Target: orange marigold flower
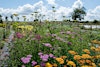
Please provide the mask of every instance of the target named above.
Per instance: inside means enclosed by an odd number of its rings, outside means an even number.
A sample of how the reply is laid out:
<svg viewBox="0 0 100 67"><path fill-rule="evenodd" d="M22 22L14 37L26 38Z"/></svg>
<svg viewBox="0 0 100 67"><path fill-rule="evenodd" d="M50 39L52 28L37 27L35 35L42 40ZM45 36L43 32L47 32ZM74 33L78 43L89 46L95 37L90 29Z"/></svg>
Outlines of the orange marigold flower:
<svg viewBox="0 0 100 67"><path fill-rule="evenodd" d="M40 67L40 65L35 65L37 66L33 66L36 67Z"/></svg>
<svg viewBox="0 0 100 67"><path fill-rule="evenodd" d="M73 55L79 54L77 52L70 50L67 52Z"/></svg>
<svg viewBox="0 0 100 67"><path fill-rule="evenodd" d="M67 65L64 65L64 67L67 67Z"/></svg>
<svg viewBox="0 0 100 67"><path fill-rule="evenodd" d="M56 58L57 61L61 64L65 63L63 62L65 61L61 58Z"/></svg>
<svg viewBox="0 0 100 67"><path fill-rule="evenodd" d="M45 67L53 67L51 63L50 65L49 61L48 63L46 63Z"/></svg>
<svg viewBox="0 0 100 67"><path fill-rule="evenodd" d="M54 67L57 67L57 64L55 63L51 65Z"/></svg>
<svg viewBox="0 0 100 67"><path fill-rule="evenodd" d="M97 67L95 63L92 63L92 67Z"/></svg>
<svg viewBox="0 0 100 67"><path fill-rule="evenodd" d="M78 60L78 61L82 66L85 62L84 58L83 60Z"/></svg>
<svg viewBox="0 0 100 67"><path fill-rule="evenodd" d="M87 59L86 62L86 63L90 63L89 64L93 61Z"/></svg>
<svg viewBox="0 0 100 67"><path fill-rule="evenodd" d="M85 59L92 58L90 55L86 54L82 54L81 58Z"/></svg>
<svg viewBox="0 0 100 67"><path fill-rule="evenodd" d="M94 51L96 48L92 46L90 49Z"/></svg>
<svg viewBox="0 0 100 67"><path fill-rule="evenodd" d="M87 49L85 49L82 51L88 54L90 54L90 51Z"/></svg>
<svg viewBox="0 0 100 67"><path fill-rule="evenodd" d="M98 63L98 66L100 66L100 63Z"/></svg>
<svg viewBox="0 0 100 67"><path fill-rule="evenodd" d="M76 64L72 61L68 61L67 65L69 65L75 67L76 67Z"/></svg>
<svg viewBox="0 0 100 67"><path fill-rule="evenodd" d="M62 56L59 58L65 59L68 57L66 56Z"/></svg>
<svg viewBox="0 0 100 67"><path fill-rule="evenodd" d="M93 66L85 65L80 66L83 67L91 67Z"/></svg>
<svg viewBox="0 0 100 67"><path fill-rule="evenodd" d="M78 60L82 58L81 57L80 55L75 55L74 58L74 60Z"/></svg>

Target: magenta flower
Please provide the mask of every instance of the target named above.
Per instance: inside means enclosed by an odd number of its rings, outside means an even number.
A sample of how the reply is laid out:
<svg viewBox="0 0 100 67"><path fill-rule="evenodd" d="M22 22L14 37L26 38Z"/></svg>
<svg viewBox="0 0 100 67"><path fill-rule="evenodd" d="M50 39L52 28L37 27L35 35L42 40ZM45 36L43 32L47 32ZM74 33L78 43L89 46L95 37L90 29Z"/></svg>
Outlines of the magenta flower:
<svg viewBox="0 0 100 67"><path fill-rule="evenodd" d="M43 62L42 61L40 65L42 66L40 67L45 67L45 63Z"/></svg>
<svg viewBox="0 0 100 67"><path fill-rule="evenodd" d="M52 47L50 43L44 43L44 46L51 47Z"/></svg>
<svg viewBox="0 0 100 67"><path fill-rule="evenodd" d="M38 62L32 61L32 66L35 66L37 63Z"/></svg>
<svg viewBox="0 0 100 67"><path fill-rule="evenodd" d="M35 39L37 40L41 40L41 36L37 34L36 36L35 34Z"/></svg>
<svg viewBox="0 0 100 67"><path fill-rule="evenodd" d="M42 60L43 61L48 61L49 55L47 54L43 54L45 55L41 55L40 57Z"/></svg>
<svg viewBox="0 0 100 67"><path fill-rule="evenodd" d="M22 34L18 32L19 33L16 33L17 38L19 38L19 39L23 37L23 35Z"/></svg>
<svg viewBox="0 0 100 67"><path fill-rule="evenodd" d="M21 60L24 64L26 64L30 62L31 58L27 57L22 57Z"/></svg>

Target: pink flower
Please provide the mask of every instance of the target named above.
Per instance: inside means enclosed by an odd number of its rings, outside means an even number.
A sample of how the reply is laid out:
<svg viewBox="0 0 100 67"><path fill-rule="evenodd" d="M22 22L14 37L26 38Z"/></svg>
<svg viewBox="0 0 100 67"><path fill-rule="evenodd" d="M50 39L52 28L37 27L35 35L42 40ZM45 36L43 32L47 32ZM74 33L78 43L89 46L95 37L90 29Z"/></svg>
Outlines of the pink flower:
<svg viewBox="0 0 100 67"><path fill-rule="evenodd" d="M21 60L24 64L26 64L30 62L31 58L26 57L22 57Z"/></svg>
<svg viewBox="0 0 100 67"><path fill-rule="evenodd" d="M25 67L25 65L22 65L22 67Z"/></svg>
<svg viewBox="0 0 100 67"><path fill-rule="evenodd" d="M38 62L32 61L32 66L35 66L37 63Z"/></svg>
<svg viewBox="0 0 100 67"><path fill-rule="evenodd" d="M50 43L44 43L44 46L51 47L52 47Z"/></svg>
<svg viewBox="0 0 100 67"><path fill-rule="evenodd" d="M31 58L33 56L31 55L27 55L27 58Z"/></svg>
<svg viewBox="0 0 100 67"><path fill-rule="evenodd" d="M51 58L55 56L53 54L49 54L50 59Z"/></svg>
<svg viewBox="0 0 100 67"><path fill-rule="evenodd" d="M18 32L19 33L16 33L17 38L22 38L24 36L22 34Z"/></svg>
<svg viewBox="0 0 100 67"><path fill-rule="evenodd" d="M70 34L71 34L71 31L68 31L65 33Z"/></svg>
<svg viewBox="0 0 100 67"><path fill-rule="evenodd" d="M40 57L42 60L43 61L48 61L49 55L47 54L43 54L45 55L41 55Z"/></svg>
<svg viewBox="0 0 100 67"><path fill-rule="evenodd" d="M41 36L37 34L36 36L35 34L35 39L40 40L41 40Z"/></svg>
<svg viewBox="0 0 100 67"><path fill-rule="evenodd" d="M39 56L44 54L41 52L38 53Z"/></svg>

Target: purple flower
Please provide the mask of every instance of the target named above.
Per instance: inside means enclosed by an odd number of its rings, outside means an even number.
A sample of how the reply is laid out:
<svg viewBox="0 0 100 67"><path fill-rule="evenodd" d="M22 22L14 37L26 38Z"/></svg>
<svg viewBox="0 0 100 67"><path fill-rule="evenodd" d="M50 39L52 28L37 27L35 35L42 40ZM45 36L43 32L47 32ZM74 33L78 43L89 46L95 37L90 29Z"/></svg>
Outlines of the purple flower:
<svg viewBox="0 0 100 67"><path fill-rule="evenodd" d="M45 63L43 62L42 61L40 65L42 66L40 67L45 67Z"/></svg>
<svg viewBox="0 0 100 67"><path fill-rule="evenodd" d="M32 66L35 66L37 63L38 62L32 61Z"/></svg>
<svg viewBox="0 0 100 67"><path fill-rule="evenodd" d="M53 54L49 54L50 59L51 58L55 56Z"/></svg>
<svg viewBox="0 0 100 67"><path fill-rule="evenodd" d="M52 47L50 43L44 43L44 46L51 47Z"/></svg>
<svg viewBox="0 0 100 67"><path fill-rule="evenodd" d="M22 57L21 60L24 64L25 64L29 63L31 58L26 57Z"/></svg>
<svg viewBox="0 0 100 67"><path fill-rule="evenodd" d="M41 61L48 61L49 55L45 54L43 55L42 55L39 57L43 60Z"/></svg>
<svg viewBox="0 0 100 67"><path fill-rule="evenodd" d="M44 54L41 52L38 53L39 56Z"/></svg>
<svg viewBox="0 0 100 67"><path fill-rule="evenodd" d="M68 42L68 45L72 45L72 43L70 42Z"/></svg>
<svg viewBox="0 0 100 67"><path fill-rule="evenodd" d="M40 40L41 40L41 36L37 34L36 36L35 34L35 39Z"/></svg>

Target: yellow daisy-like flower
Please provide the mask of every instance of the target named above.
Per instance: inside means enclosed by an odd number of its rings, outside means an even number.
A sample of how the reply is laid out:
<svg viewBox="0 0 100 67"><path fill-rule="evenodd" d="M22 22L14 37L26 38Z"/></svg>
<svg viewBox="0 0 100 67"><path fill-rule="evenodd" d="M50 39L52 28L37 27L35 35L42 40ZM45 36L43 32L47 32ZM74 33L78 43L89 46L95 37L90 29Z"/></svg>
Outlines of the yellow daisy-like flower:
<svg viewBox="0 0 100 67"><path fill-rule="evenodd" d="M93 66L85 65L80 66L83 67L91 67Z"/></svg>
<svg viewBox="0 0 100 67"><path fill-rule="evenodd" d="M40 65L35 65L37 66L33 66L36 67L40 67Z"/></svg>
<svg viewBox="0 0 100 67"><path fill-rule="evenodd" d="M55 62L53 65L52 63L53 67L57 67L58 66Z"/></svg>
<svg viewBox="0 0 100 67"><path fill-rule="evenodd" d="M46 63L45 67L53 67L51 63L50 65L49 61L48 63Z"/></svg>
<svg viewBox="0 0 100 67"><path fill-rule="evenodd" d="M54 60L56 60L61 64L65 63L63 62L65 61L61 58L57 58Z"/></svg>
<svg viewBox="0 0 100 67"><path fill-rule="evenodd" d="M81 58L81 56L79 55L75 55L74 58L74 60L80 60Z"/></svg>
<svg viewBox="0 0 100 67"><path fill-rule="evenodd" d="M85 49L82 51L88 54L90 54L90 51L87 49Z"/></svg>
<svg viewBox="0 0 100 67"><path fill-rule="evenodd" d="M86 54L82 54L81 58L85 59L92 58L90 55Z"/></svg>
<svg viewBox="0 0 100 67"><path fill-rule="evenodd" d="M77 52L70 50L67 52L73 55L79 54Z"/></svg>
<svg viewBox="0 0 100 67"><path fill-rule="evenodd" d="M92 46L90 49L94 51L96 48Z"/></svg>
<svg viewBox="0 0 100 67"><path fill-rule="evenodd" d="M67 65L69 65L75 67L76 67L76 64L72 61L68 61Z"/></svg>
<svg viewBox="0 0 100 67"><path fill-rule="evenodd" d="M62 56L59 58L65 59L68 57L66 56Z"/></svg>

